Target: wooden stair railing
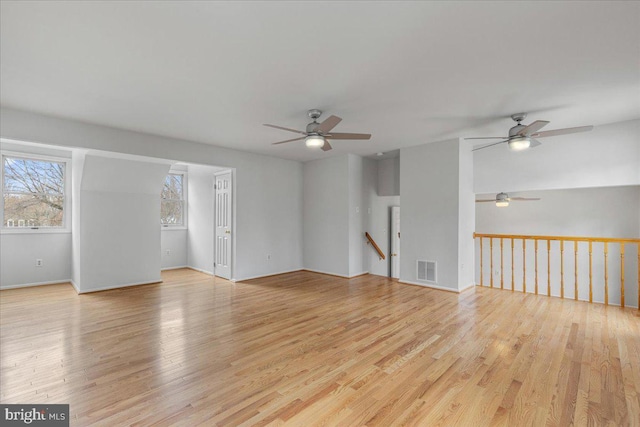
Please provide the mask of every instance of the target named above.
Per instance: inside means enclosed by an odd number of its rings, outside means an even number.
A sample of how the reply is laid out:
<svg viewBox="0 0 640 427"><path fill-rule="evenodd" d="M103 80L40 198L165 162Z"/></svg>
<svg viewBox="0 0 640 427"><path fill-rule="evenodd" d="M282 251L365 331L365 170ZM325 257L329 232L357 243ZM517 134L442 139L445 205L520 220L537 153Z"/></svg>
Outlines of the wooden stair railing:
<svg viewBox="0 0 640 427"><path fill-rule="evenodd" d="M368 232L365 232L365 235L368 241L367 243L372 245L371 246L374 248L381 260L385 260L386 259L385 255L381 250L377 244Z"/></svg>
<svg viewBox="0 0 640 427"><path fill-rule="evenodd" d="M573 242L573 249L574 253L573 260L574 273L573 296L576 301L579 296L579 270L578 263L579 243L588 243L588 274L589 288L588 302L593 303L593 287L594 283L593 270L593 243L602 243L604 268L603 275L604 282L603 287L604 304L609 306L609 244L619 244L620 307L625 308L625 245L637 246L637 281L638 307L640 311L640 239L632 238L608 238L565 236L522 235L474 233L474 238L479 239L480 257L480 286L484 286L484 272L483 239L489 239L490 263L490 286L494 288L493 253L493 239L498 239L500 243L500 288L503 288L504 273L503 264L503 240L509 240L511 249L511 291L514 291L514 240L522 240L522 292L526 292L526 263L533 264L535 270L534 283L535 294L538 295L538 241L546 241L547 296L551 296L551 243L557 241L560 258L559 274L560 290L560 298L565 298L565 274L564 270L565 260L565 242ZM532 261L526 256L526 243L529 239L534 242L534 256Z"/></svg>

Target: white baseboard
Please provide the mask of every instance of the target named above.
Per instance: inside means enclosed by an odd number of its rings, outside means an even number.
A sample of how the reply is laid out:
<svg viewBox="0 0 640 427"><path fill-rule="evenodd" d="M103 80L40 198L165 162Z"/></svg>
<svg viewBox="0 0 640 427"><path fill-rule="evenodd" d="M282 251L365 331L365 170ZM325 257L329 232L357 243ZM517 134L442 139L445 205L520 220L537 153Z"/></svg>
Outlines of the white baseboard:
<svg viewBox="0 0 640 427"><path fill-rule="evenodd" d="M4 290L31 287L47 285L61 284L66 283L70 283L72 279L62 279L60 280L50 281L30 283L24 284L18 284L14 285L2 286L1 285L0 290Z"/></svg>
<svg viewBox="0 0 640 427"><path fill-rule="evenodd" d="M183 266L177 266L161 268L161 271L175 270L176 269L190 268L190 267L186 265L181 265Z"/></svg>
<svg viewBox="0 0 640 427"><path fill-rule="evenodd" d="M302 268L301 270L306 271L322 274L339 277L348 279L364 275L370 273L367 271L365 271L351 275L344 275L336 273L329 272L318 270L306 268Z"/></svg>
<svg viewBox="0 0 640 427"><path fill-rule="evenodd" d="M183 268L188 268L202 273L207 274L211 276L214 276L214 273L207 270L201 269L191 266L186 266Z"/></svg>
<svg viewBox="0 0 640 427"><path fill-rule="evenodd" d="M349 278L353 278L369 274L369 272L368 271L364 271L362 272L353 274L349 276Z"/></svg>
<svg viewBox="0 0 640 427"><path fill-rule="evenodd" d="M459 292L463 292L470 289L475 288L475 283L472 283L468 285L467 286L460 289Z"/></svg>
<svg viewBox="0 0 640 427"><path fill-rule="evenodd" d="M458 293L462 292L462 290L455 289L436 285L428 283L423 283L411 281L403 280L399 280L399 283L414 285L440 290L449 292ZM467 288L462 289L465 290L469 288Z"/></svg>
<svg viewBox="0 0 640 427"><path fill-rule="evenodd" d="M80 292L79 288L73 280L72 278L70 281L70 282L75 290L76 290L77 293L80 294Z"/></svg>
<svg viewBox="0 0 640 427"><path fill-rule="evenodd" d="M302 268L298 268L298 269L289 270L273 273L271 273L264 275L255 276L237 279L232 279L231 281L235 282L239 282L244 281L267 277L279 275L300 271L304 270Z"/></svg>
<svg viewBox="0 0 640 427"><path fill-rule="evenodd" d="M79 294L83 294L96 292L123 288L143 285L152 284L162 283L162 279L158 279L160 280L155 280L142 282L138 282L125 284L120 284L111 286L107 286L98 288L94 288L87 290L78 291Z"/></svg>

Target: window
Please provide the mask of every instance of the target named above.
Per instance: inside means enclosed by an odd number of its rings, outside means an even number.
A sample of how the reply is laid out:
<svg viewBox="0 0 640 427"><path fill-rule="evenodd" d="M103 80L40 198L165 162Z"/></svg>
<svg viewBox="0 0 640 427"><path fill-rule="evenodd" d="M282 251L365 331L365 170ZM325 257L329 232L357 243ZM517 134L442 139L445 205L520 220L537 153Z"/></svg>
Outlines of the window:
<svg viewBox="0 0 640 427"><path fill-rule="evenodd" d="M184 174L170 173L165 179L164 185L161 194L161 224L166 227L171 226L185 226L185 187L186 179Z"/></svg>
<svg viewBox="0 0 640 427"><path fill-rule="evenodd" d="M23 157L19 155L2 155L2 186L3 196L2 219L2 229L9 230L51 228L64 228L66 224L65 212L66 200L66 160L57 160L35 157Z"/></svg>

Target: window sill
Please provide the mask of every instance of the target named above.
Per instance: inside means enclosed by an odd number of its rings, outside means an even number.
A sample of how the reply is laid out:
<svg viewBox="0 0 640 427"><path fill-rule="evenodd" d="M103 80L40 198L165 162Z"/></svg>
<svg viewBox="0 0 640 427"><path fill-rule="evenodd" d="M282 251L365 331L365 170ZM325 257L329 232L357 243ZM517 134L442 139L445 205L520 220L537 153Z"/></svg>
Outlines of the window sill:
<svg viewBox="0 0 640 427"><path fill-rule="evenodd" d="M44 228L33 229L29 228L25 229L6 229L2 228L4 229L0 229L0 234L4 235L5 234L24 234L28 235L39 234L70 234L72 233L71 229L61 228L50 229Z"/></svg>
<svg viewBox="0 0 640 427"><path fill-rule="evenodd" d="M161 231L174 231L187 230L188 228L189 227L183 226L166 226L168 227L161 226Z"/></svg>

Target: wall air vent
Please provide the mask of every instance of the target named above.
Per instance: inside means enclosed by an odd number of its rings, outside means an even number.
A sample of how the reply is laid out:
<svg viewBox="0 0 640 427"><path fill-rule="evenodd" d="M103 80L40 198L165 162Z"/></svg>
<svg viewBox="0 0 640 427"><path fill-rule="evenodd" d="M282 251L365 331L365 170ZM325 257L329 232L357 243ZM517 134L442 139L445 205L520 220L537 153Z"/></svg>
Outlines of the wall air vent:
<svg viewBox="0 0 640 427"><path fill-rule="evenodd" d="M437 261L417 260L417 280L420 281L436 283L437 281Z"/></svg>

